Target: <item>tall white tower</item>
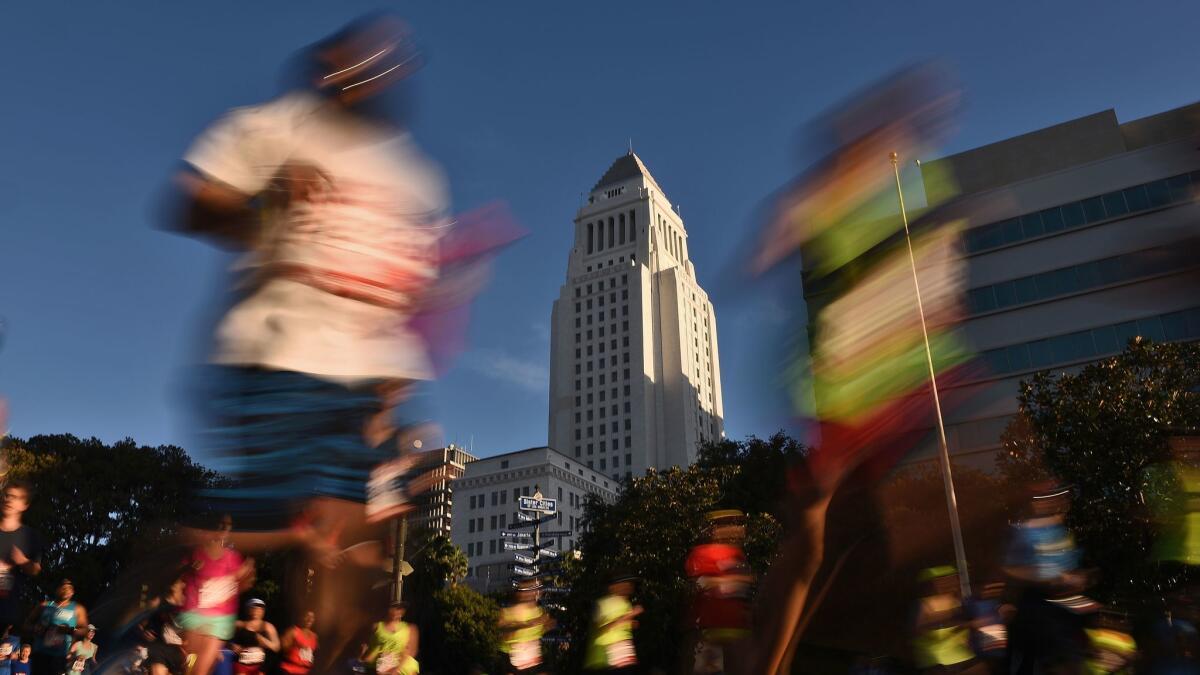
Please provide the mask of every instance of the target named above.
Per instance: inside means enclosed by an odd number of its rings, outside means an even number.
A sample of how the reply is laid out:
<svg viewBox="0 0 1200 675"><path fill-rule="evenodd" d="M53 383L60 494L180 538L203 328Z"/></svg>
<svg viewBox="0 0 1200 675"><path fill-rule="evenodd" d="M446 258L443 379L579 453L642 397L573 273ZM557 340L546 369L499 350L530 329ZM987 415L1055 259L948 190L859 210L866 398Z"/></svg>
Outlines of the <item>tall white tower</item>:
<svg viewBox="0 0 1200 675"><path fill-rule="evenodd" d="M552 310L551 371L548 439L553 448L595 470L618 479L642 473L646 469L693 464L700 442L724 436L723 413L715 315L710 301L696 281L683 222L640 158L632 152L617 159L601 177L576 215L574 244L569 256L566 280Z"/></svg>

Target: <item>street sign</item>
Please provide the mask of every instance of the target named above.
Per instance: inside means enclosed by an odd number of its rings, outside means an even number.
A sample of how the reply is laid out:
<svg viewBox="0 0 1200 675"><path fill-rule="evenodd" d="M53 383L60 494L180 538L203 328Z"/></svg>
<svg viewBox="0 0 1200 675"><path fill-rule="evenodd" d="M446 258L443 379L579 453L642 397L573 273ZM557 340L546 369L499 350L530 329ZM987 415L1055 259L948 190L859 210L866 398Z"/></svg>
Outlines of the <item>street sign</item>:
<svg viewBox="0 0 1200 675"><path fill-rule="evenodd" d="M536 561L535 557L524 553L516 552L514 555L514 560L519 563L531 565L535 563Z"/></svg>
<svg viewBox="0 0 1200 675"><path fill-rule="evenodd" d="M546 524L557 520L557 516L552 514L539 519L532 519L521 522L515 522L508 526L515 529L518 528L527 528Z"/></svg>
<svg viewBox="0 0 1200 675"><path fill-rule="evenodd" d="M572 535L572 530L554 530L552 531L544 531L540 532L540 536L544 538L547 537L568 537Z"/></svg>
<svg viewBox="0 0 1200 675"><path fill-rule="evenodd" d="M555 587L546 587L540 590L544 594L567 594L571 592L571 588Z"/></svg>
<svg viewBox="0 0 1200 675"><path fill-rule="evenodd" d="M525 551L532 550L535 546L531 543L523 543L504 540L502 543L505 550L514 551Z"/></svg>
<svg viewBox="0 0 1200 675"><path fill-rule="evenodd" d="M533 522L538 520L538 516L522 512L517 512L517 516L519 520L526 522Z"/></svg>
<svg viewBox="0 0 1200 675"><path fill-rule="evenodd" d="M558 558L559 552L552 549L546 548L541 548L538 552L539 557L552 558Z"/></svg>
<svg viewBox="0 0 1200 675"><path fill-rule="evenodd" d="M518 506L521 511L532 511L546 513L557 513L556 499L546 499L522 496L519 500Z"/></svg>
<svg viewBox="0 0 1200 675"><path fill-rule="evenodd" d="M537 573L537 569L535 568L526 567L521 565L514 565L512 569L513 572L518 575L527 577L531 576L535 576Z"/></svg>
<svg viewBox="0 0 1200 675"><path fill-rule="evenodd" d="M512 539L520 539L529 538L533 535L530 533L518 532L506 530L502 530L500 533L501 538Z"/></svg>

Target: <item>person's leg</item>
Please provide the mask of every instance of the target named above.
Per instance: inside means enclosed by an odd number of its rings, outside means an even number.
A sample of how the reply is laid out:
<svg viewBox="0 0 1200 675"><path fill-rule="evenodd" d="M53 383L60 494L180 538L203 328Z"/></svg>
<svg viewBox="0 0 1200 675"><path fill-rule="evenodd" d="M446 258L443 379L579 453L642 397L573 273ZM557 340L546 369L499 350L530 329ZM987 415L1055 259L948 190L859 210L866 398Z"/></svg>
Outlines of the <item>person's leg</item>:
<svg viewBox="0 0 1200 675"><path fill-rule="evenodd" d="M219 658L219 653L224 640L196 631L191 631L184 640L189 652L195 654L195 661L189 675L209 675L212 671Z"/></svg>

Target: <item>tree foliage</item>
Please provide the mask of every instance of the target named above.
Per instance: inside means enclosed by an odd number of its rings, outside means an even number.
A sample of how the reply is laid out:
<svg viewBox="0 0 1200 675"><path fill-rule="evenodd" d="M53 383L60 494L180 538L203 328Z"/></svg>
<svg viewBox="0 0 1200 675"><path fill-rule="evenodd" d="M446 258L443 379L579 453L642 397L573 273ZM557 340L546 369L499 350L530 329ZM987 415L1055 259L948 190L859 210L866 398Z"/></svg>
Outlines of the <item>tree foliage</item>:
<svg viewBox="0 0 1200 675"><path fill-rule="evenodd" d="M500 638L498 625L499 609L496 601L462 584L452 584L435 592L432 597L432 619L425 633L430 637L423 642L430 646L423 651L423 671L439 673L468 673L474 665L486 668L496 663L499 653Z"/></svg>
<svg viewBox="0 0 1200 675"><path fill-rule="evenodd" d="M1020 386L1020 415L1010 426L1004 440L1007 453L1000 462L1001 471L1014 482L1049 474L1075 486L1069 520L1089 564L1101 569L1102 579L1096 594L1112 601L1131 603L1158 596L1171 582L1153 561L1151 551L1156 532L1147 505L1165 498L1169 487L1151 479L1148 468L1168 459L1167 437L1200 427L1200 401L1196 393L1200 383L1200 346L1193 344L1154 344L1135 337L1123 353L1087 366L1076 373L1040 373Z"/></svg>
<svg viewBox="0 0 1200 675"><path fill-rule="evenodd" d="M684 573L684 563L692 546L702 539L707 511L720 508L737 508L748 514L746 550L752 566L760 574L769 566L780 531L777 505L785 485L788 465L805 457L806 448L780 433L766 440L753 438L740 442L725 440L701 448L699 463L689 468L650 472L626 482L617 500L609 504L591 495L586 501L579 543L582 559L563 562L562 583L571 588L560 620L572 640L570 662L577 669L587 639L594 602L604 593L607 582L616 572L631 572L640 578L635 600L645 608L635 635L640 662L673 671L687 630L684 619L690 600L691 586Z"/></svg>
<svg viewBox="0 0 1200 675"><path fill-rule="evenodd" d="M192 461L183 449L175 446L143 446L129 438L110 445L95 438L81 439L71 435L38 435L28 439L10 438L6 441L11 476L30 482L35 492L24 522L38 530L45 544L42 573L36 582L38 594L48 595L59 578L71 577L81 600L87 604L105 592L112 581L141 554L163 541L187 512L198 490L218 484L218 475Z"/></svg>

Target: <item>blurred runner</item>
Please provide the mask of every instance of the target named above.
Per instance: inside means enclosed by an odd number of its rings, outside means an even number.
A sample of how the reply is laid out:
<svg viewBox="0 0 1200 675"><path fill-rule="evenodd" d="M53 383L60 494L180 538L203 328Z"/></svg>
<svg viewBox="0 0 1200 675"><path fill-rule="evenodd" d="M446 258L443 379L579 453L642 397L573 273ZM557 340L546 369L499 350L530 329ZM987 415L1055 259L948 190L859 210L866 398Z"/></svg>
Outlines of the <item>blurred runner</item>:
<svg viewBox="0 0 1200 675"><path fill-rule="evenodd" d="M11 665L12 675L31 675L33 666L32 655L32 644L26 643L21 645L20 651L12 660Z"/></svg>
<svg viewBox="0 0 1200 675"><path fill-rule="evenodd" d="M177 622L185 631L183 638L184 651L195 656L195 661L190 670L191 675L208 675L212 670L226 641L233 637L238 606L238 594L252 586L254 573L254 559L245 559L235 550L227 546L229 532L233 529L230 516L222 516L216 529L205 544L194 549L188 560L184 604Z"/></svg>
<svg viewBox="0 0 1200 675"><path fill-rule="evenodd" d="M1012 665L1011 672L1022 675L1060 669L1076 673L1083 665L1088 641L1084 632L1085 617L1099 609L1095 602L1080 593L1088 586L1088 575L1079 569L1081 554L1064 522L1069 506L1070 487L1044 481L1031 486L1031 517L1015 525L1005 570L1021 595L1009 633Z"/></svg>
<svg viewBox="0 0 1200 675"><path fill-rule="evenodd" d="M1086 629L1088 640L1088 654L1085 666L1085 675L1106 675L1133 672L1133 667L1137 654L1137 644L1130 632L1128 621L1123 617L1109 613L1099 613L1094 626Z"/></svg>
<svg viewBox="0 0 1200 675"><path fill-rule="evenodd" d="M499 617L499 626L502 633L502 643L501 648L507 656L509 671L512 675L540 673L543 662L541 639L549 629L553 629L554 621L538 604L540 585L536 580L528 579L519 582L510 605L501 609Z"/></svg>
<svg viewBox="0 0 1200 675"><path fill-rule="evenodd" d="M97 664L98 647L93 640L96 633L96 627L89 624L83 637L71 644L66 660L64 675L90 674Z"/></svg>
<svg viewBox="0 0 1200 675"><path fill-rule="evenodd" d="M330 552L341 548L329 538L364 541L365 512L366 486L372 469L394 458L394 448L369 445L363 437L369 418L389 407L383 398L433 374L424 346L407 323L438 275L438 242L449 226L446 190L440 170L424 157L397 120L388 120L377 97L412 73L420 60L404 25L389 17L372 17L353 24L307 51L303 58L304 86L266 104L232 111L200 135L186 155L188 169L176 178L182 201L179 228L246 251L241 299L228 310L217 331L209 406L214 421L209 438L237 485L214 496L233 511L256 537L235 539L240 547L277 548L300 543ZM290 527L300 510L308 510L302 527Z"/></svg>
<svg viewBox="0 0 1200 675"><path fill-rule="evenodd" d="M34 530L22 523L23 515L30 505L31 491L28 484L17 480L9 480L3 488L3 510L0 519L0 624L21 628L25 618L21 610L21 598L29 580L41 572L41 549L40 538Z"/></svg>
<svg viewBox="0 0 1200 675"><path fill-rule="evenodd" d="M304 612L299 622L287 630L281 640L282 653L281 670L289 675L307 675L313 667L315 653L318 648L318 636L313 630L315 622L315 613L310 610Z"/></svg>
<svg viewBox="0 0 1200 675"><path fill-rule="evenodd" d="M921 672L943 674L961 673L982 674L988 672L987 667L976 659L969 643L970 632L962 602L957 569L952 566L940 566L924 570L920 575L923 591L915 616L914 664Z"/></svg>
<svg viewBox="0 0 1200 675"><path fill-rule="evenodd" d="M179 615L185 603L186 580L181 577L174 581L164 594L152 601L153 605L150 615L141 625L142 639L146 653L144 661L148 675L181 675L185 672L186 656L183 646L183 629L179 623Z"/></svg>
<svg viewBox="0 0 1200 675"><path fill-rule="evenodd" d="M386 620L375 624L360 660L374 667L376 675L416 675L419 671L419 665L415 657L418 652L419 642L419 633L417 627L403 621L407 605L401 601L394 601L389 607Z"/></svg>
<svg viewBox="0 0 1200 675"><path fill-rule="evenodd" d="M55 600L48 599L39 604L31 614L28 623L34 627L35 640L33 646L33 669L35 673L61 673L63 664L74 640L85 635L88 624L87 610L79 603L74 600L74 586L70 579L63 579L58 586Z"/></svg>
<svg viewBox="0 0 1200 675"><path fill-rule="evenodd" d="M635 605L631 602L635 578L627 575L618 575L609 583L606 596L599 599L593 614L591 631L583 665L586 670L619 673L634 673L637 668L636 651L633 640L633 630L636 626L636 618L643 612L642 607Z"/></svg>
<svg viewBox="0 0 1200 675"><path fill-rule="evenodd" d="M692 673L713 675L729 672L741 672L736 668L744 663L746 643L751 628L750 603L754 582L743 548L745 537L745 517L740 510L719 510L708 513L707 541L694 547L685 562L686 573L697 587L693 610L698 634L692 668Z"/></svg>
<svg viewBox="0 0 1200 675"><path fill-rule="evenodd" d="M1012 605L1004 603L1005 586L1003 582L994 582L988 584L970 601L971 635L970 643L972 649L980 660L988 666L989 671L997 675L1008 671L1008 631L1007 624L1015 610Z"/></svg>
<svg viewBox="0 0 1200 675"><path fill-rule="evenodd" d="M20 650L21 644L19 635L13 633L13 626L10 625L5 627L3 635L0 639L0 675L11 675L11 661L16 658Z"/></svg>
<svg viewBox="0 0 1200 675"><path fill-rule="evenodd" d="M276 628L269 622L264 619L266 607L263 600L255 598L248 601L246 605L247 620L237 622L230 645L237 658L233 671L238 675L258 675L265 670L269 659L279 652L280 643Z"/></svg>

